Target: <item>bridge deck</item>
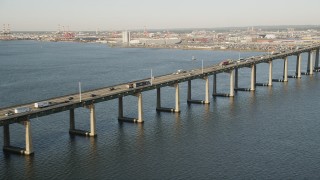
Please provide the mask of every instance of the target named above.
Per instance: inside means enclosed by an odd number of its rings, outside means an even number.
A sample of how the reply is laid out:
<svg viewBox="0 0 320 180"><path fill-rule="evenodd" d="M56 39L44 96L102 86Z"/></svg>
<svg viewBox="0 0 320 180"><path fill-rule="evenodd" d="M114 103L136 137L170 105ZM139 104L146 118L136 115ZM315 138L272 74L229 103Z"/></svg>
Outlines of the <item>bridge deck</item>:
<svg viewBox="0 0 320 180"><path fill-rule="evenodd" d="M229 71L236 68L249 67L254 64L257 64L271 61L277 59L282 59L286 57L296 55L314 50L319 49L320 45L316 45L311 47L301 49L296 51L286 52L275 55L258 56L253 58L247 58L239 62L235 62L231 64L224 66L220 66L217 64L210 66L206 67L205 66L202 73L202 69L196 69L185 71L185 72L169 74L155 77L152 81L152 85L135 88L129 88L126 86L129 82L124 84L120 84L113 86L97 89L85 92L83 92L81 98L81 103L79 94L72 94L68 95L45 100L42 101L48 101L52 103L50 106L42 108L35 108L33 104L37 102L20 105L13 106L0 109L0 126L7 124L16 123L25 120L26 117L30 119L31 118L39 117L72 109L85 106L90 104L95 103L106 101L120 97L125 96L132 95L136 93L150 90L155 89L161 87L173 85L175 83L185 82L189 80L202 78L209 75L216 74ZM13 112L16 107L31 107L31 111L23 113L19 113L8 116L4 115L9 111ZM69 100L70 96L74 99ZM91 97L93 93L95 96ZM109 89L113 87L113 90Z"/></svg>

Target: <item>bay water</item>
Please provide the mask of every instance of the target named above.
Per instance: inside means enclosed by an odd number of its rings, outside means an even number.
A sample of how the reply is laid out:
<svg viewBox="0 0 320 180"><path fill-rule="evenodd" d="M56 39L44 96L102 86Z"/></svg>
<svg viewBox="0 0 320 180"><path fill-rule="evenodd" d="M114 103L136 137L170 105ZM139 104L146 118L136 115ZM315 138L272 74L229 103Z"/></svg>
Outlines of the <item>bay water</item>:
<svg viewBox="0 0 320 180"><path fill-rule="evenodd" d="M289 79L288 83L273 83L273 87L256 87L256 92L237 92L234 98L210 97L210 105L187 104L187 82L180 84L181 113L156 113L156 90L143 92L143 102L144 124L119 123L117 119L118 101L112 100L96 104L97 138L69 136L69 112L63 112L40 118L31 119L32 137L34 156L0 153L0 179L320 179L320 130L319 107L320 74L316 73L312 76L304 76L300 79ZM225 59L236 59L240 56L238 51L218 51L161 49L111 48L104 44L63 42L15 41L0 41L0 108L26 103L78 92L78 83L81 82L83 91L146 78L157 76L175 72L180 69L186 70L201 68L203 60L204 67L215 64ZM24 147L25 139L23 125L13 123L10 127L11 145ZM75 110L76 129L89 130L89 109L79 108ZM128 95L124 100L124 116L137 117L137 98ZM175 91L173 87L161 88L163 107L174 107ZM192 99L204 99L205 91L205 82L201 79L192 81ZM229 93L229 74L223 73L217 75L219 92ZM250 87L250 68L239 69L239 87ZM268 78L268 64L258 64L257 69L257 82L266 82ZM282 78L283 60L275 60L273 64L273 78ZM289 75L294 75L295 71L296 57L289 57ZM240 52L242 58L266 53L258 52ZM305 72L307 65L307 53L303 54L302 69ZM3 144L3 129L0 127L0 137ZM210 93L212 93L212 77L210 77ZM192 60L193 55L197 60Z"/></svg>

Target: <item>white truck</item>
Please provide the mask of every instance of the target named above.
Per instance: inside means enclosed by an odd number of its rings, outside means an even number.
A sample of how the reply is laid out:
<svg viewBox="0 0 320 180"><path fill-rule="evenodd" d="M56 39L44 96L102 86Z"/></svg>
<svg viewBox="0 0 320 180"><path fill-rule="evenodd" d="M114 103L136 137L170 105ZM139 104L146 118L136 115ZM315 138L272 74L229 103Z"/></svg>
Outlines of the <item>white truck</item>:
<svg viewBox="0 0 320 180"><path fill-rule="evenodd" d="M42 101L44 102L40 102L34 103L34 107L37 108L41 108L45 107L50 106L50 102L46 101Z"/></svg>
<svg viewBox="0 0 320 180"><path fill-rule="evenodd" d="M14 113L17 113L15 114L20 113L27 112L31 111L31 108L27 107L18 107L14 109Z"/></svg>

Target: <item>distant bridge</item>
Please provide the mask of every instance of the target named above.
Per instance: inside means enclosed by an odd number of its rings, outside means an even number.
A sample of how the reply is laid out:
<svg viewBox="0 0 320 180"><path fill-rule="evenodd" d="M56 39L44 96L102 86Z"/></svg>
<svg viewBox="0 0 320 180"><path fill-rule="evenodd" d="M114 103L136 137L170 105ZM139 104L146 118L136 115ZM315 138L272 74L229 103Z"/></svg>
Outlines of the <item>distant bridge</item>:
<svg viewBox="0 0 320 180"><path fill-rule="evenodd" d="M224 63L191 70L178 72L127 83L92 90L76 94L71 94L41 101L42 102L50 102L50 105L40 108L34 108L35 103L22 104L10 107L0 109L0 125L4 128L3 132L4 142L3 150L28 155L33 153L32 141L30 123L31 119L65 111L70 111L70 126L69 133L77 135L96 136L95 104L101 102L114 99L118 99L118 121L143 123L142 92L157 89L156 111L161 111L179 113L180 109L179 83L188 82L188 90L187 102L192 103L209 104L209 76L213 75L213 96L233 97L235 91L255 91L256 86L272 86L272 82L287 82L289 78L301 78L301 75L312 75L319 70L319 54L320 44L307 47L291 51L280 52L272 55L257 56L236 61L231 61ZM15 147L10 145L10 133L9 125L14 123L20 123L24 125L26 130L26 148ZM75 123L74 108L85 107L90 109L90 131L75 129ZM138 98L138 118L123 117L123 97L133 95ZM175 88L175 108L161 107L161 87L172 86ZM194 79L204 79L206 83L205 88L205 100L193 100L191 97L191 81ZM238 68L251 67L251 81L250 88L242 88L238 87ZM230 89L229 93L217 93L217 73L230 73ZM269 63L269 77L267 83L256 83L256 65L260 63ZM272 79L272 69L273 60L284 59L283 79ZM297 56L295 75L288 76L288 56ZM301 72L301 53L308 53L307 72ZM14 113L15 109L19 109L23 112L18 113Z"/></svg>

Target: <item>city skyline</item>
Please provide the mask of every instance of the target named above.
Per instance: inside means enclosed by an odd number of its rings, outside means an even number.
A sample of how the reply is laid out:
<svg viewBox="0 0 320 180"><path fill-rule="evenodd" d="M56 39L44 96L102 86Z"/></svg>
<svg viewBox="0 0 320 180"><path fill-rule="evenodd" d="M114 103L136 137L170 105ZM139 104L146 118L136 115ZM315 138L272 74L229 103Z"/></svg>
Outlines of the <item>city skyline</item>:
<svg viewBox="0 0 320 180"><path fill-rule="evenodd" d="M310 0L303 2L294 0L289 3L272 0L266 2L249 0L239 1L230 1L216 2L205 0L192 1L188 0L179 2L166 0L161 1L145 0L130 1L122 0L112 2L108 2L101 0L90 1L80 0L71 0L67 2L61 0L51 1L30 0L26 2L19 0L3 0L0 3L0 24L9 24L12 31L35 31L39 30L52 31L58 30L58 24L74 31L81 30L85 31L106 30L143 29L143 28L152 29L196 28L238 27L253 26L295 25L319 25L320 22L317 16L318 7L320 7L320 1Z"/></svg>

